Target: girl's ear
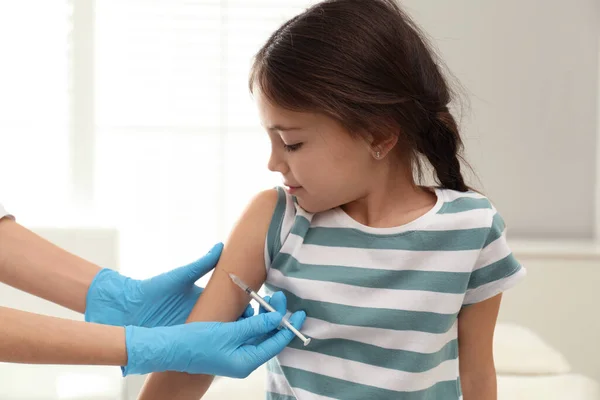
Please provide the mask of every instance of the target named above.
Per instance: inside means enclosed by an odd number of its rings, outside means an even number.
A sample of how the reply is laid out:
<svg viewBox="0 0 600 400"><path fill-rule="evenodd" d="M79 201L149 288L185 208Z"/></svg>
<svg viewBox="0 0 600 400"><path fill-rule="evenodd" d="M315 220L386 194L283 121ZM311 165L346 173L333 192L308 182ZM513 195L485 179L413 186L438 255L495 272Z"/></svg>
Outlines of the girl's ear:
<svg viewBox="0 0 600 400"><path fill-rule="evenodd" d="M373 155L374 159L380 160L386 157L389 152L395 147L398 141L398 135L387 135L381 138L374 138L371 134L369 137L369 144L370 150Z"/></svg>

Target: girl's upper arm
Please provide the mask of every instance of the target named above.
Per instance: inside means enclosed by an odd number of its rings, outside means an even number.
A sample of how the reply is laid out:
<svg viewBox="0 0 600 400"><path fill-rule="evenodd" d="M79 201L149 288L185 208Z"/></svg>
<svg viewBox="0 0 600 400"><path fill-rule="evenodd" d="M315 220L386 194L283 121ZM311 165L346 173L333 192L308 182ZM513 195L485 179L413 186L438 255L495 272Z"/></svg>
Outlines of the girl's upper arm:
<svg viewBox="0 0 600 400"><path fill-rule="evenodd" d="M225 245L219 261L208 284L195 307L190 315L190 321L234 321L240 316L250 300L246 293L233 283L227 273L234 273L257 292L266 279L266 273L264 253L265 243L270 222L278 199L277 190L270 190L262 192L255 196L234 227Z"/></svg>
<svg viewBox="0 0 600 400"><path fill-rule="evenodd" d="M458 336L460 377L465 400L472 399L495 399L496 385L496 380L493 356L493 337L502 296L500 294L491 298L464 308L460 312L458 318Z"/></svg>
<svg viewBox="0 0 600 400"><path fill-rule="evenodd" d="M269 227L278 199L277 190L268 190L260 193L254 197L234 226L225 244L219 261L210 280L189 317L187 322L198 321L218 321L227 322L237 320L251 299L237 286L231 280L227 273L232 273L238 276L255 290L259 289L266 279L266 273L264 253L266 239ZM168 372L153 375L148 379L140 398L144 400L169 398L177 400L190 399L196 400L202 396L211 384L212 377L204 375L191 375Z"/></svg>

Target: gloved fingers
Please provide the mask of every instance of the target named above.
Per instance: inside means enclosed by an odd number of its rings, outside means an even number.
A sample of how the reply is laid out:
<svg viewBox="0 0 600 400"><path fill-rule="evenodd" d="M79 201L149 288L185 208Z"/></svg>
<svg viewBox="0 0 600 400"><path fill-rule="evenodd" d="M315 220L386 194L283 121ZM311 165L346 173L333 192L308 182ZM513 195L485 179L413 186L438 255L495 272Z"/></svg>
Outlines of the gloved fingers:
<svg viewBox="0 0 600 400"><path fill-rule="evenodd" d="M271 311L266 310L262 305L259 305L259 314L262 314L270 312ZM271 297L267 295L268 296L264 296L263 298L266 302L270 304Z"/></svg>
<svg viewBox="0 0 600 400"><path fill-rule="evenodd" d="M163 275L168 275L175 287L185 287L191 285L215 267L220 257L223 247L223 243L218 243L203 257L185 266L176 269Z"/></svg>
<svg viewBox="0 0 600 400"><path fill-rule="evenodd" d="M246 351L257 361L258 365L261 365L280 353L296 336L288 329L282 329L276 333L255 346L246 346ZM304 322L306 315L304 311L300 311L295 313L290 317L290 321L295 328L300 329Z"/></svg>
<svg viewBox="0 0 600 400"><path fill-rule="evenodd" d="M245 343L251 340L269 333L277 328L281 322L283 315L277 312L272 312L270 313L262 314L255 316L233 323L237 332L235 335L240 343Z"/></svg>
<svg viewBox="0 0 600 400"><path fill-rule="evenodd" d="M289 321L297 330L300 330L304 323L306 318L306 313L303 311L297 311L290 316Z"/></svg>
<svg viewBox="0 0 600 400"><path fill-rule="evenodd" d="M305 313L296 313L291 315L289 320L291 324L299 330L304 322L304 318L306 317ZM272 331L265 335L258 337L254 337L245 343L250 344L257 345L276 334L277 331ZM268 313L268 311L261 307L261 314ZM285 327L282 323L278 327L278 329L285 329ZM264 297L268 302L269 296Z"/></svg>
<svg viewBox="0 0 600 400"><path fill-rule="evenodd" d="M272 297L266 295L264 298L276 311L283 315L285 315L287 311L287 300L283 292L275 292ZM262 307L261 305L259 309L259 314L271 312Z"/></svg>
<svg viewBox="0 0 600 400"><path fill-rule="evenodd" d="M278 291L273 294L270 299L269 304L278 312L283 315L285 315L287 311L287 299L283 293L283 292Z"/></svg>
<svg viewBox="0 0 600 400"><path fill-rule="evenodd" d="M254 316L255 312L255 311L251 304L248 304L248 305L244 311L243 315L242 313L242 318L248 318Z"/></svg>

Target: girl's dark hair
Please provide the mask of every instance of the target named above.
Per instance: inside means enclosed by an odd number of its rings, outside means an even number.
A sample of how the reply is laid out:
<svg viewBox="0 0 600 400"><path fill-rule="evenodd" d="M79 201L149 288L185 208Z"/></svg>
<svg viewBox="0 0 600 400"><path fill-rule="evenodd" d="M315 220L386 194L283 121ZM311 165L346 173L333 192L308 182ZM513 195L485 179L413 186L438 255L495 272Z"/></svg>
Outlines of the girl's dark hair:
<svg viewBox="0 0 600 400"><path fill-rule="evenodd" d="M354 135L370 134L380 140L395 134L398 138L397 149L416 165L418 177L422 175L421 156L425 156L433 167L439 184L443 187L460 191L468 190L461 173L462 143L456 122L448 108L452 94L430 47L419 29L394 0L327 0L317 4L288 21L275 32L257 54L250 75L250 91L257 87L274 104L291 110L320 112L335 118Z"/></svg>

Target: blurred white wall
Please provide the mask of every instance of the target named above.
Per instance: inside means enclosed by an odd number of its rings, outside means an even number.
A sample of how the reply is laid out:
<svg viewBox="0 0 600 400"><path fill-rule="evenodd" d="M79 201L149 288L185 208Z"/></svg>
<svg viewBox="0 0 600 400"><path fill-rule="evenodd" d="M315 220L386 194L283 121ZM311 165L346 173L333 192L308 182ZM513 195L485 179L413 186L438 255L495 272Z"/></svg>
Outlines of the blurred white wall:
<svg viewBox="0 0 600 400"><path fill-rule="evenodd" d="M593 0L560 1L556 0L492 0L475 2L467 0L444 1L428 0L404 0L407 9L429 34L449 67L463 85L471 103L463 121L468 156L481 182L476 185L489 195L505 218L513 237L532 238L592 238L594 234L595 209L600 199L594 197L599 174L596 167L598 134L598 39L600 35L600 2Z"/></svg>
<svg viewBox="0 0 600 400"><path fill-rule="evenodd" d="M499 318L499 322L514 322L531 329L564 355L575 371L600 381L600 346L597 341L600 336L600 319L597 314L600 301L597 286L600 281L600 245L581 245L564 243L559 247L542 243L538 245L527 244L514 247L515 255L528 271L528 277L519 285L504 294Z"/></svg>

